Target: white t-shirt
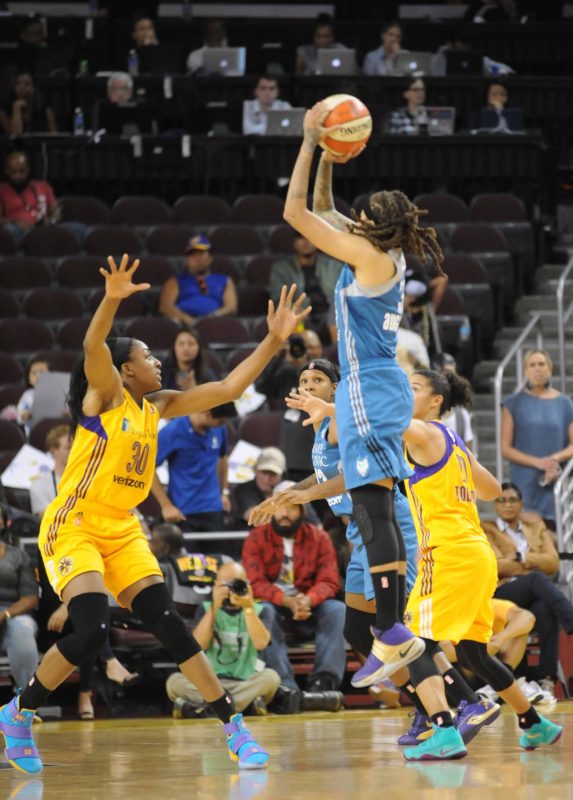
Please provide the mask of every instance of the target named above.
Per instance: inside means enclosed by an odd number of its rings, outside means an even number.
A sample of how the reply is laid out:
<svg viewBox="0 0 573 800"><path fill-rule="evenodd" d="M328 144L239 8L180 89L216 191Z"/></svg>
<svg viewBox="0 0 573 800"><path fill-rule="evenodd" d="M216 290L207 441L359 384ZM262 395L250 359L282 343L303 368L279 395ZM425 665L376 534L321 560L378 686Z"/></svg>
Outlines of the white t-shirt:
<svg viewBox="0 0 573 800"><path fill-rule="evenodd" d="M53 470L42 474L31 483L30 490L31 511L35 515L41 516L57 494L57 486L59 479Z"/></svg>
<svg viewBox="0 0 573 800"><path fill-rule="evenodd" d="M423 368L429 368L430 362L428 352L423 339L419 334L406 328L399 328L397 332L397 352L396 357L401 368L409 375L416 369Z"/></svg>
<svg viewBox="0 0 573 800"><path fill-rule="evenodd" d="M285 595L294 595L297 593L294 584L293 557L294 540L283 537L283 541L284 551L280 572L274 584L281 589Z"/></svg>
<svg viewBox="0 0 573 800"><path fill-rule="evenodd" d="M266 135L268 119L266 111L262 110L259 100L256 98L252 100L247 100L243 102L243 119L242 126L244 135ZM283 110L292 108L290 103L276 98L270 106L270 110Z"/></svg>
<svg viewBox="0 0 573 800"><path fill-rule="evenodd" d="M504 521L499 516L496 520L496 525L499 530L509 535L515 544L517 550L520 554L523 562L529 549L529 544L523 531L521 523L518 521L516 529L512 528Z"/></svg>

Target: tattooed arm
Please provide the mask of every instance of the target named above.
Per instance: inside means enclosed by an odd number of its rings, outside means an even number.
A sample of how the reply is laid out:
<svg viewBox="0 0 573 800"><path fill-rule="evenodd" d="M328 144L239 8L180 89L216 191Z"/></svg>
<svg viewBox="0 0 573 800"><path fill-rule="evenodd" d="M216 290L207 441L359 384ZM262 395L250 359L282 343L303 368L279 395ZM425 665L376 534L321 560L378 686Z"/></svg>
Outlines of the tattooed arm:
<svg viewBox="0 0 573 800"><path fill-rule="evenodd" d="M332 189L333 161L329 159L327 153L323 153L320 160L314 184L313 201L313 212L326 221L335 228L342 231L348 232L352 224L352 220L335 209Z"/></svg>

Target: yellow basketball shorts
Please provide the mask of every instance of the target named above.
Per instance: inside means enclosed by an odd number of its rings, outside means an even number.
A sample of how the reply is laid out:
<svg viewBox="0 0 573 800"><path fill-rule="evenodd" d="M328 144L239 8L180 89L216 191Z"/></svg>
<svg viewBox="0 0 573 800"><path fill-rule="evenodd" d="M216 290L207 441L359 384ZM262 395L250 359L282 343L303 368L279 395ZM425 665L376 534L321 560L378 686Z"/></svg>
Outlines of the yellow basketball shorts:
<svg viewBox="0 0 573 800"><path fill-rule="evenodd" d="M39 547L52 588L60 597L64 588L73 578L88 572L99 572L102 576L106 587L116 599L127 588L139 580L152 575L162 576L162 572L135 515L129 512L119 511L84 501L72 504L65 498L56 498L48 508L42 520L38 541Z"/></svg>
<svg viewBox="0 0 573 800"><path fill-rule="evenodd" d="M492 597L497 585L497 564L492 548L486 543L473 543L454 546L438 546L422 554L418 567L417 579L408 601L404 619L410 630L416 635L436 641L449 640L456 644L463 639L485 643L491 638L493 623Z"/></svg>

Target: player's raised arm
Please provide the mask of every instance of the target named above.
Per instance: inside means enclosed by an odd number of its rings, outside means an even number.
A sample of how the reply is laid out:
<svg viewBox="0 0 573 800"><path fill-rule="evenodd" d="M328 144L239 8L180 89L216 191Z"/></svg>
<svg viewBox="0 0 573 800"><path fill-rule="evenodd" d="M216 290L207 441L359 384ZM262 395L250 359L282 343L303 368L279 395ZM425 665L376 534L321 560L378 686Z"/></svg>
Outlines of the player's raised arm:
<svg viewBox="0 0 573 800"><path fill-rule="evenodd" d="M118 267L113 257L108 257L109 270L100 267L100 273L105 277L105 294L92 319L84 337L83 346L85 358L84 370L88 383L88 388L98 395L103 403L117 399L119 403L122 399L122 383L118 371L114 368L110 351L105 341L111 331L114 318L121 301L135 293L146 290L151 286L147 283L135 284L131 280L140 263L137 258L130 266L128 255L124 254Z"/></svg>
<svg viewBox="0 0 573 800"><path fill-rule="evenodd" d="M270 300L267 320L269 333L252 354L231 371L223 380L200 385L183 392L163 390L154 393L148 397L158 408L163 418L177 417L199 412L238 399L248 386L254 381L300 323L312 311L311 307L303 308L306 297L304 293L294 300L297 288L294 283L287 292L287 286L283 287L277 309Z"/></svg>

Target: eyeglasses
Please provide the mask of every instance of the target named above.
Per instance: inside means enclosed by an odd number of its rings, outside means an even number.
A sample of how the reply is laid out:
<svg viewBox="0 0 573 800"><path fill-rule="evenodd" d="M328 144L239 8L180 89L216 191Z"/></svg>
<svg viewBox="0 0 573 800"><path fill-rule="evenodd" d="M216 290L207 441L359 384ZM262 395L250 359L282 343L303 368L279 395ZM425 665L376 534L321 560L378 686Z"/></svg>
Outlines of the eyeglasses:
<svg viewBox="0 0 573 800"><path fill-rule="evenodd" d="M499 497L494 501L498 504L506 504L515 505L519 503L520 499L516 497L504 498L506 497Z"/></svg>

